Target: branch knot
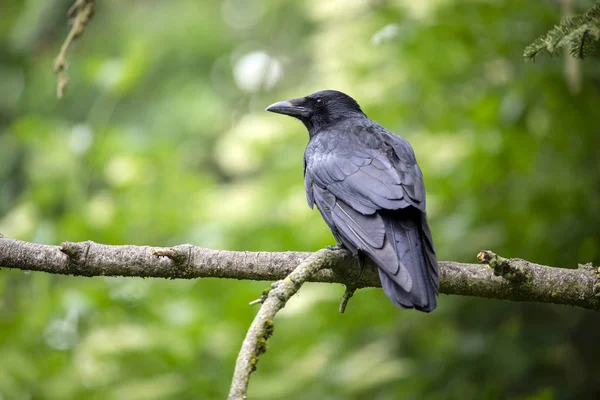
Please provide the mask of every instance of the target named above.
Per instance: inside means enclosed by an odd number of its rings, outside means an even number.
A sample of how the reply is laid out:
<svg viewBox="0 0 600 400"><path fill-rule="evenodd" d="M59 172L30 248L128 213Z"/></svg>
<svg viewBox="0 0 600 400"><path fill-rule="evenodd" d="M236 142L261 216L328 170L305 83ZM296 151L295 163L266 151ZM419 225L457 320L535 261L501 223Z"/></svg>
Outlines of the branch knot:
<svg viewBox="0 0 600 400"><path fill-rule="evenodd" d="M495 276L501 276L510 281L521 284L525 286L531 285L531 274L529 270L529 266L527 261L520 259L507 259L500 256L489 250L483 250L478 253L477 257L480 262L487 263L493 270Z"/></svg>
<svg viewBox="0 0 600 400"><path fill-rule="evenodd" d="M191 262L192 254L191 255L192 246L188 244L169 248L160 248L151 250L152 255L158 258L163 257L169 258L173 263L175 271L171 278L174 279L180 277L186 278L193 275L193 270L191 266Z"/></svg>
<svg viewBox="0 0 600 400"><path fill-rule="evenodd" d="M88 271L86 271L86 266L90 249L94 243L93 241L77 242L62 242L59 248L59 250L68 256L69 262L68 268L70 273L73 275L94 276Z"/></svg>

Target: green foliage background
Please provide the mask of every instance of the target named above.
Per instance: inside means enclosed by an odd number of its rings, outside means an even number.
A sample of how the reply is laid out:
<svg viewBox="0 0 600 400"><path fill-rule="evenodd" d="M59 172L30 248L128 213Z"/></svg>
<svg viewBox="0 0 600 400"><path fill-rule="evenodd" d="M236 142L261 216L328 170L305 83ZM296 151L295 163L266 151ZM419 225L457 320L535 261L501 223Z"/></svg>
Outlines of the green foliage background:
<svg viewBox="0 0 600 400"><path fill-rule="evenodd" d="M429 0L425 1L279 1L254 0L102 1L84 36L69 53L70 86L64 100L56 101L52 64L68 28L64 22L70 0L3 0L0 10L0 233L19 239L57 245L62 240L165 246L188 242L210 248L265 251L314 250L334 242L319 215L306 206L302 182L302 154L308 135L298 122L262 111L272 102L327 88L343 90L357 99L369 116L412 142L426 179L431 225L440 259L473 262L477 251L488 247L500 254L563 267L600 259L600 65L595 58L582 63L583 85L579 94L569 91L560 57L525 64L521 56L524 47L559 21L559 2ZM353 298L345 315L336 312L342 288L338 286L307 284L278 317L274 336L250 383L250 399L595 399L600 387L599 315L570 308L440 296L438 310L429 315L394 308L380 290L362 290ZM4 270L0 272L0 399L218 399L226 396L236 354L256 309L247 306L269 283L216 280L176 281L109 278L77 278ZM576 4L584 12L592 2L580 1Z"/></svg>

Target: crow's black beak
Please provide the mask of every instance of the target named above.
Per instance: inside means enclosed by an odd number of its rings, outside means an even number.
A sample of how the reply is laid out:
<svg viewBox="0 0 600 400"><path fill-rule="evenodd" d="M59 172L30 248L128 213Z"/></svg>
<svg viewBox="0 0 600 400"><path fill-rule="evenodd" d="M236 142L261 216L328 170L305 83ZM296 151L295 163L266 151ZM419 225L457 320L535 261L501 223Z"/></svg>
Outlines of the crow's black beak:
<svg viewBox="0 0 600 400"><path fill-rule="evenodd" d="M302 117L307 117L309 113L308 109L299 105L300 99L295 99L288 101L283 101L275 103L267 107L266 110L272 112L290 116L299 118Z"/></svg>

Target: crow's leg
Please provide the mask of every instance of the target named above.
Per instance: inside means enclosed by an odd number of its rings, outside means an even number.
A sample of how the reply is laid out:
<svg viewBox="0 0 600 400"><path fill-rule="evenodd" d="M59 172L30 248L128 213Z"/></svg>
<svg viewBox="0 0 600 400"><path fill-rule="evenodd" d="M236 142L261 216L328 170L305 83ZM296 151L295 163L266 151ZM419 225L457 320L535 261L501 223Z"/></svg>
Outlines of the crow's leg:
<svg viewBox="0 0 600 400"><path fill-rule="evenodd" d="M357 285L362 276L364 269L366 261L366 257L364 253L360 251L355 252L357 253L353 253L353 256L357 263L359 268L359 274L355 281L356 281Z"/></svg>
<svg viewBox="0 0 600 400"><path fill-rule="evenodd" d="M359 283L363 273L366 259L364 253L358 251L352 255L357 262L359 269L359 275L355 278L353 283L347 284L345 286L345 291L342 297L339 309L339 313L344 313L346 309L349 299L353 296L355 291L360 287Z"/></svg>

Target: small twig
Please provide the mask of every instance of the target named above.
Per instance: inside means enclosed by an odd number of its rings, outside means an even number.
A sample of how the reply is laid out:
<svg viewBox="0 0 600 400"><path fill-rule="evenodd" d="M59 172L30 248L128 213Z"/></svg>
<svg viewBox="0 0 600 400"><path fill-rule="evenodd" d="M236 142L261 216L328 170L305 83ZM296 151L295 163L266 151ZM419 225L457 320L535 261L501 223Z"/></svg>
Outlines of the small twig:
<svg viewBox="0 0 600 400"><path fill-rule="evenodd" d="M276 286L274 283L271 288L271 289L267 289L263 291L261 297L257 299L250 302L249 305L252 306L258 304L263 304L266 299L270 291L270 290L275 288Z"/></svg>
<svg viewBox="0 0 600 400"><path fill-rule="evenodd" d="M263 303L265 299L261 297L261 298L256 299L250 302L249 303L250 306L257 305L257 304L261 304Z"/></svg>
<svg viewBox="0 0 600 400"><path fill-rule="evenodd" d="M54 71L57 75L58 82L57 85L57 98L61 99L68 84L68 78L66 72L66 53L72 42L76 39L81 36L86 25L94 14L95 6L95 0L76 0L69 10L68 15L72 22L71 28L67 36L55 61L54 67Z"/></svg>
<svg viewBox="0 0 600 400"><path fill-rule="evenodd" d="M342 299L339 308L339 312L343 314L345 311L349 300L354 294L357 289L356 287L346 285L345 287L345 291L342 297Z"/></svg>
<svg viewBox="0 0 600 400"><path fill-rule="evenodd" d="M327 263L327 258L332 256L332 252L327 250L320 250L309 257L301 263L284 279L276 283L267 293L262 293L265 298L261 307L253 321L244 340L237 358L236 364L228 399L233 400L246 399L246 396L250 374L255 371L259 358L267 349L267 341L273 333L274 324L273 320L277 312L283 308L288 300L296 293L304 282Z"/></svg>

